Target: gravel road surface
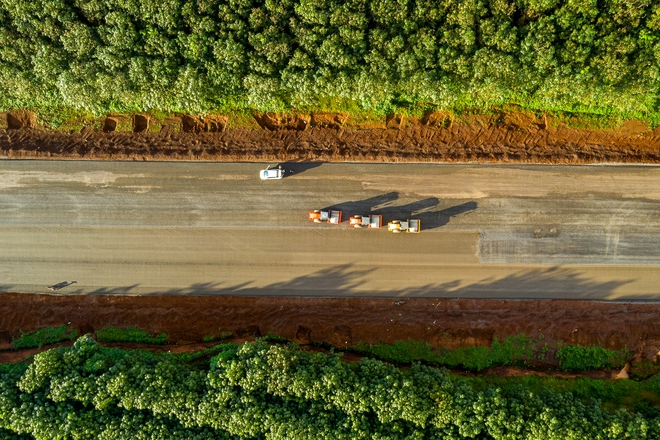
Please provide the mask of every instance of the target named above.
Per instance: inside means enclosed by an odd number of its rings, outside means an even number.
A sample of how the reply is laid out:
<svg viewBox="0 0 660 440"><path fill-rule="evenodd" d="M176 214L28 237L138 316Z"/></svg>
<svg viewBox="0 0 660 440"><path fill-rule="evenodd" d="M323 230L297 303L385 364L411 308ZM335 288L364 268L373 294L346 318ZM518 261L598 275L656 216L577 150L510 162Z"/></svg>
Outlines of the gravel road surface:
<svg viewBox="0 0 660 440"><path fill-rule="evenodd" d="M544 166L317 163L283 164L295 172L281 181L259 181L258 172L266 164L244 163L35 161L4 161L0 161L0 290L45 293L45 286L68 280L78 282L59 290L58 294L216 294L251 295L471 297L518 298L660 299L660 166ZM382 213L385 222L395 219L421 218L423 233L394 235L382 230L354 230L345 224L351 214ZM321 208L343 209L345 223L340 226L310 223L306 212Z"/></svg>

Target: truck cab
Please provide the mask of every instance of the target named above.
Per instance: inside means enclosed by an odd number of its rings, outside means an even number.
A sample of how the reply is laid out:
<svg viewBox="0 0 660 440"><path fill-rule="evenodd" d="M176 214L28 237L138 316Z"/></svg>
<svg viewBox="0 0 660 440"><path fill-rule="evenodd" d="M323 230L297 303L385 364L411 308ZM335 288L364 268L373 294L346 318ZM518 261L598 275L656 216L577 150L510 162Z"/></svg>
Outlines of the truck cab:
<svg viewBox="0 0 660 440"><path fill-rule="evenodd" d="M382 228L382 215L369 215L365 216L361 215L355 215L350 217L349 225L356 228Z"/></svg>
<svg viewBox="0 0 660 440"><path fill-rule="evenodd" d="M395 233L399 233L403 232L410 233L419 233L421 229L421 220L417 219L409 219L405 221L398 220L394 220L388 223L388 231Z"/></svg>
<svg viewBox="0 0 660 440"><path fill-rule="evenodd" d="M261 180L265 180L282 179L284 176L284 171L280 165L276 168L272 168L269 164L266 169L260 171L259 175Z"/></svg>
<svg viewBox="0 0 660 440"><path fill-rule="evenodd" d="M332 224L340 224L342 221L342 211L332 210L314 210L309 212L309 220L317 223L326 222Z"/></svg>

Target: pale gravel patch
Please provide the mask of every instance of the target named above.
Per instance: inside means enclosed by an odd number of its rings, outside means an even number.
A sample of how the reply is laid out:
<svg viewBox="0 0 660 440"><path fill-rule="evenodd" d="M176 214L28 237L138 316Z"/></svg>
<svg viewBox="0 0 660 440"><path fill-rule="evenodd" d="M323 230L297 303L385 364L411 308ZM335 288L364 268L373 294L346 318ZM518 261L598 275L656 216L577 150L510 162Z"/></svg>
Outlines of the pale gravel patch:
<svg viewBox="0 0 660 440"><path fill-rule="evenodd" d="M0 171L0 190L14 188L33 186L44 183L76 182L88 186L108 186L114 183L121 178L145 178L150 176L143 174L118 174L106 171L98 171L67 173L40 171Z"/></svg>

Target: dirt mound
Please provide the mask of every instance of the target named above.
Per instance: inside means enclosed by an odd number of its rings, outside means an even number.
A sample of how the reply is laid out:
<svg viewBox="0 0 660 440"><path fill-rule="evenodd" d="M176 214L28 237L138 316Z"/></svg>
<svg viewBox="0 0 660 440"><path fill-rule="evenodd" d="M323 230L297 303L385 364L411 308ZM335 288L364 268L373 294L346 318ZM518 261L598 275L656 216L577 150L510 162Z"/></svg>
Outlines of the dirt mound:
<svg viewBox="0 0 660 440"><path fill-rule="evenodd" d="M115 132L119 123L119 119L115 117L106 117L102 126L102 131L105 133Z"/></svg>
<svg viewBox="0 0 660 440"><path fill-rule="evenodd" d="M36 126L36 119L33 113L24 110L18 110L14 111L11 111L6 114L7 129L13 130L27 128L32 128Z"/></svg>
<svg viewBox="0 0 660 440"><path fill-rule="evenodd" d="M312 113L311 118L310 125L314 128L320 128L339 129L343 127L348 120L349 116L348 114L328 113Z"/></svg>
<svg viewBox="0 0 660 440"><path fill-rule="evenodd" d="M214 133L219 132L223 132L227 129L228 119L226 116L221 116L217 115L204 118L190 115L184 115L180 118L181 124L181 129L186 133L191 133L196 134L204 132L209 132Z"/></svg>
<svg viewBox="0 0 660 440"><path fill-rule="evenodd" d="M228 125L228 116L213 115L215 116L209 116L204 118L204 131L213 133L218 132L222 132L226 130Z"/></svg>
<svg viewBox="0 0 660 440"><path fill-rule="evenodd" d="M635 120L630 121L625 121L622 125L620 132L621 133L628 136L634 136L641 135L647 133L651 131L647 123Z"/></svg>
<svg viewBox="0 0 660 440"><path fill-rule="evenodd" d="M509 129L533 130L535 131L541 128L547 128L547 120L544 115L539 119L534 113L508 112L500 112L495 118L496 124L499 126L505 127Z"/></svg>
<svg viewBox="0 0 660 440"><path fill-rule="evenodd" d="M385 125L387 129L398 129L398 130L413 126L424 125L421 120L415 117L408 117L403 115L393 114L387 115Z"/></svg>
<svg viewBox="0 0 660 440"><path fill-rule="evenodd" d="M148 115L143 115L137 114L132 117L133 132L138 133L144 132L148 130L149 126L149 122L150 120Z"/></svg>
<svg viewBox="0 0 660 440"><path fill-rule="evenodd" d="M420 124L426 126L436 128L451 128L454 121L454 116L448 113L437 111L427 111L424 115L420 121Z"/></svg>
<svg viewBox="0 0 660 440"><path fill-rule="evenodd" d="M302 344L310 344L312 340L311 337L311 329L307 327L299 325L297 330L296 333L294 341L295 341Z"/></svg>
<svg viewBox="0 0 660 440"><path fill-rule="evenodd" d="M181 126L182 130L186 133L198 133L202 132L203 123L200 117L188 115L183 115L181 118Z"/></svg>
<svg viewBox="0 0 660 440"><path fill-rule="evenodd" d="M257 112L253 112L253 116L261 128L263 128L271 131L282 130L291 130L302 131L308 128L312 119L310 116L295 113L291 114L281 114L268 112L264 113Z"/></svg>

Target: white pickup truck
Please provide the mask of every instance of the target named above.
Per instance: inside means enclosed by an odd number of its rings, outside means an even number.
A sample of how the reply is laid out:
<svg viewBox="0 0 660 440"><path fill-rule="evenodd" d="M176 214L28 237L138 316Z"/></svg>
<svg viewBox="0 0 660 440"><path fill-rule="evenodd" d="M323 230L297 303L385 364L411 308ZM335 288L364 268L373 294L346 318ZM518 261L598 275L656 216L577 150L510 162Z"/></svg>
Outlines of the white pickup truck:
<svg viewBox="0 0 660 440"><path fill-rule="evenodd" d="M280 165L276 168L273 168L269 165L266 169L260 171L259 175L261 180L283 179L285 172Z"/></svg>

